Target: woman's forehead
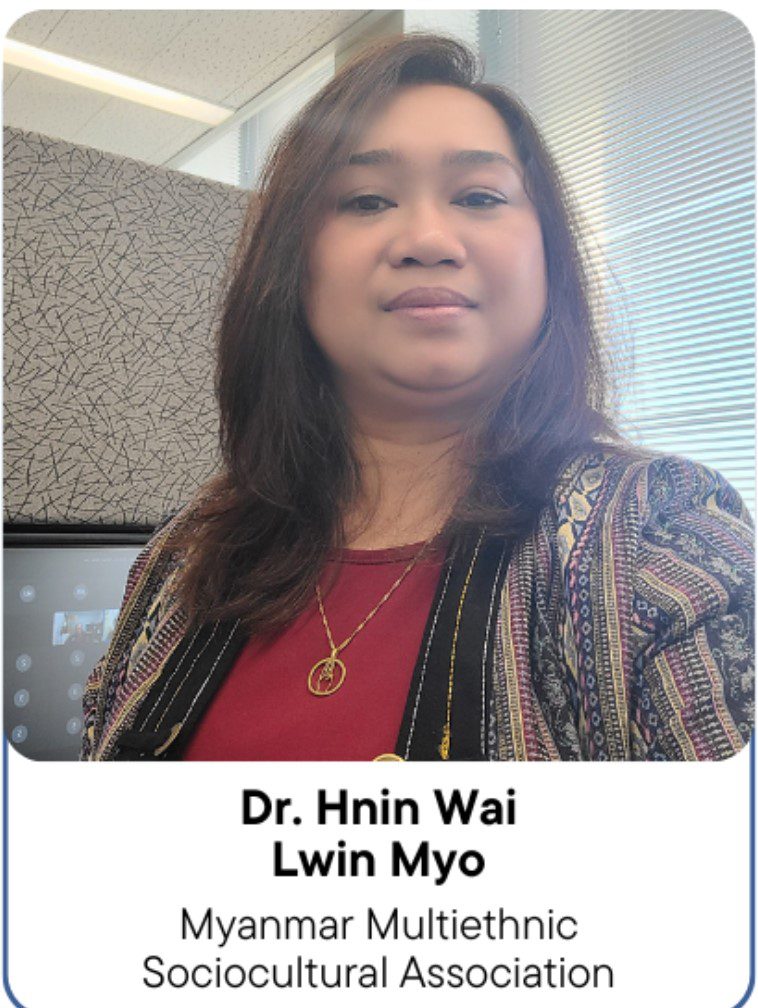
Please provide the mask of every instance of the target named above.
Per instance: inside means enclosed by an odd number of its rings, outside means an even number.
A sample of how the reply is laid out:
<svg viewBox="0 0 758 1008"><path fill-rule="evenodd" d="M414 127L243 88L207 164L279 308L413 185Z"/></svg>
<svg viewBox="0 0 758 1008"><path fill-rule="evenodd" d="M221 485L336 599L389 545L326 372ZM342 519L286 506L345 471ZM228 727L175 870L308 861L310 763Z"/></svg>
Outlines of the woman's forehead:
<svg viewBox="0 0 758 1008"><path fill-rule="evenodd" d="M379 151L385 165L407 158L415 151L436 151L441 162L453 163L457 151L487 151L518 164L518 156L507 126L495 108L479 95L465 89L441 84L407 85L394 93L388 100L355 135L347 153L346 163L380 164L380 157L373 153ZM494 160L483 155L481 161Z"/></svg>

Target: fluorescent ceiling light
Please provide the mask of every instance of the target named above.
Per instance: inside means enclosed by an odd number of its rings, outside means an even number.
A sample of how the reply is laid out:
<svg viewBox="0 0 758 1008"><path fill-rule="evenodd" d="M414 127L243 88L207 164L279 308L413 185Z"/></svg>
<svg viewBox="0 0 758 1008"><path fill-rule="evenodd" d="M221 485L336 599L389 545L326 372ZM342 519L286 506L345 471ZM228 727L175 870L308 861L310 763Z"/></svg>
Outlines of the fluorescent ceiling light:
<svg viewBox="0 0 758 1008"><path fill-rule="evenodd" d="M3 56L4 62L20 68L47 75L169 113L191 119L212 126L217 126L233 115L234 111L102 68L16 41L5 38Z"/></svg>

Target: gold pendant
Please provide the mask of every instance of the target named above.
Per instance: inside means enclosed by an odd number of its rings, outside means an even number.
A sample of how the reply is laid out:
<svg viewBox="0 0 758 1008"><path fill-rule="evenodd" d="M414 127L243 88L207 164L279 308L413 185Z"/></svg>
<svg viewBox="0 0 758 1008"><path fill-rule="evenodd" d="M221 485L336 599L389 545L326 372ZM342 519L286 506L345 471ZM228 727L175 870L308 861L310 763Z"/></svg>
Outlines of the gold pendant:
<svg viewBox="0 0 758 1008"><path fill-rule="evenodd" d="M324 697L334 694L343 684L346 677L346 666L335 654L319 661L311 668L307 682L309 691L315 696Z"/></svg>
<svg viewBox="0 0 758 1008"><path fill-rule="evenodd" d="M404 758L396 754L392 753L386 753L374 757L372 761L396 761L405 762Z"/></svg>

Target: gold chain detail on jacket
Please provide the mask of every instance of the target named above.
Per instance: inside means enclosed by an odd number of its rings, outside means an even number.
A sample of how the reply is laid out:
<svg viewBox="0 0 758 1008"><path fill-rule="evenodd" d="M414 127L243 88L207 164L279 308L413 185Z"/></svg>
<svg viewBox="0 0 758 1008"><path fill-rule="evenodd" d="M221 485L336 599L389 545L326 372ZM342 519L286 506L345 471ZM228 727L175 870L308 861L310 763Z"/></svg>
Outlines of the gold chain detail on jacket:
<svg viewBox="0 0 758 1008"><path fill-rule="evenodd" d="M457 643L463 607L474 568L484 536L484 530L482 530L476 545L462 589L457 609L451 650L446 705L446 720L443 729L441 742L438 748L442 760L448 760L450 752L453 688Z"/></svg>

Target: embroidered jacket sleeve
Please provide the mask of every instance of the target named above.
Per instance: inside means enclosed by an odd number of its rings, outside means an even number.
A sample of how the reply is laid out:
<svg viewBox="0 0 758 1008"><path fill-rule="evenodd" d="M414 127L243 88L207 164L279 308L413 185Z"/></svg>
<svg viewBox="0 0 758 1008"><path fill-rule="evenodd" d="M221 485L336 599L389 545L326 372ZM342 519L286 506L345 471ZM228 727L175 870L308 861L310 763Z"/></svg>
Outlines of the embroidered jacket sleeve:
<svg viewBox="0 0 758 1008"><path fill-rule="evenodd" d="M717 473L684 458L663 457L630 460L621 455L600 453L575 460L558 483L553 508L546 509L534 538L522 545L509 572L495 653L493 754L499 759L628 760L700 760L725 758L743 747L753 725L753 537L750 517L733 488Z"/></svg>
<svg viewBox="0 0 758 1008"><path fill-rule="evenodd" d="M749 738L754 719L754 602L753 535L751 519L735 490L716 472L681 458L660 458L650 463L638 482L640 524L631 607L633 658L629 688L630 738L633 759L662 760L698 760L723 759L739 750Z"/></svg>
<svg viewBox="0 0 758 1008"><path fill-rule="evenodd" d="M164 547L168 536L170 522L163 522L130 568L117 622L107 651L88 677L83 694L83 728L80 759L86 761L101 757L97 750L102 747L103 734L120 728L127 708L126 701L135 690L129 672L153 638L156 629L165 618L166 605L170 598L166 583L171 569Z"/></svg>

